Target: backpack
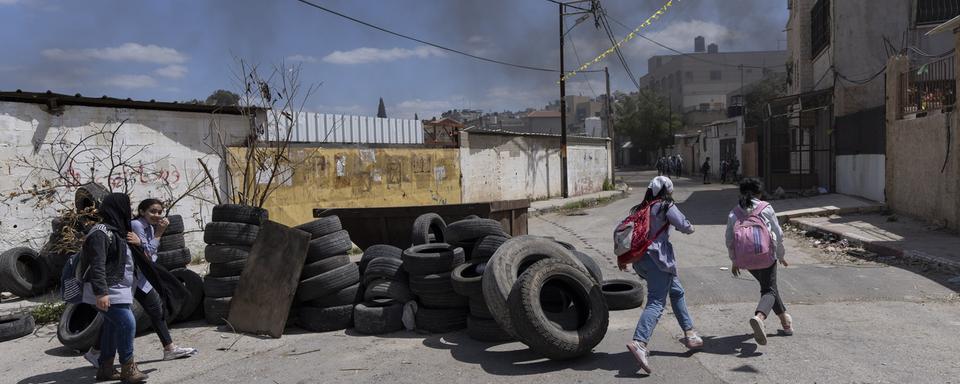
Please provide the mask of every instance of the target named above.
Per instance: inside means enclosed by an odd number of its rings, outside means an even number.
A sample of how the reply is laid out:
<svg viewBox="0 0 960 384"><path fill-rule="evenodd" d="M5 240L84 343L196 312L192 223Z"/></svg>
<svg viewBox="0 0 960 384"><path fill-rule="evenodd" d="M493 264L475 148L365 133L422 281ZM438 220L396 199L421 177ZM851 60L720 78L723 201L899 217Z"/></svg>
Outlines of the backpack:
<svg viewBox="0 0 960 384"><path fill-rule="evenodd" d="M770 204L765 202L760 202L751 213L747 214L743 208L739 206L733 211L737 218L734 225L733 254L733 264L738 268L750 270L764 269L770 267L775 261L770 232L760 213Z"/></svg>
<svg viewBox="0 0 960 384"><path fill-rule="evenodd" d="M618 265L623 266L639 261L644 255L647 249L653 242L649 236L650 228L650 208L661 200L654 200L648 203L642 203L634 209L632 213L622 221L616 228L614 232L614 242L615 254L617 255ZM667 222L656 234L653 238L659 237L669 226Z"/></svg>
<svg viewBox="0 0 960 384"><path fill-rule="evenodd" d="M82 302L83 294L83 278L89 270L90 266L80 266L83 262L82 257L82 250L68 257L61 274L61 297L67 304L77 304ZM111 232L102 224L97 224L92 227L88 233L87 236L94 231L99 230L107 235L108 243L108 247L112 246L113 236Z"/></svg>

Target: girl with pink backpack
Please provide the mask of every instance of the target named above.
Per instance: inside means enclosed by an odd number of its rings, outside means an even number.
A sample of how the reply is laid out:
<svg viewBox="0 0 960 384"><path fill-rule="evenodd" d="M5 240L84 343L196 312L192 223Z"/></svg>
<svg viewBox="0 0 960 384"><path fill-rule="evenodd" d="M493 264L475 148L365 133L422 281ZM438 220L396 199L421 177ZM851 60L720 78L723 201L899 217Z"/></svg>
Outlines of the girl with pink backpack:
<svg viewBox="0 0 960 384"><path fill-rule="evenodd" d="M767 341L763 323L771 310L780 318L783 334L789 336L793 334L792 319L787 312L777 287L777 263L789 266L784 256L783 234L774 210L770 204L759 199L763 191L762 184L755 178L745 178L739 184L741 194L738 204L729 214L726 232L726 243L732 264L731 270L734 276L739 276L741 268L748 270L760 284L761 297L753 317L749 320L756 342L760 345L765 345Z"/></svg>

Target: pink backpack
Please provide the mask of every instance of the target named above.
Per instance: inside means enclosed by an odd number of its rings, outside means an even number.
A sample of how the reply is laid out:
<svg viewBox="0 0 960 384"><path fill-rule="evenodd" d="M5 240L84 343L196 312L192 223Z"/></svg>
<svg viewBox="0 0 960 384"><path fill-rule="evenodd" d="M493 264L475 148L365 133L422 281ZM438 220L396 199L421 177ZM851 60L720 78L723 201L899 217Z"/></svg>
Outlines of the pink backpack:
<svg viewBox="0 0 960 384"><path fill-rule="evenodd" d="M771 234L761 215L762 211L770 204L761 201L750 214L746 213L743 208L738 206L734 211L737 218L734 227L733 256L733 264L738 268L750 270L764 269L770 267L775 261L773 249L771 242Z"/></svg>

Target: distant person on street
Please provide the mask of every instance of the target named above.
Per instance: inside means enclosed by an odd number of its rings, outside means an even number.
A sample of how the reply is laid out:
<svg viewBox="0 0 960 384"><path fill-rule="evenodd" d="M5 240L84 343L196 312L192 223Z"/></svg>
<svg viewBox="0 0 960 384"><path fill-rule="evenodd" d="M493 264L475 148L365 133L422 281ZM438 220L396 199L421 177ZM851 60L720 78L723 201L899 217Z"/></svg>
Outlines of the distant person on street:
<svg viewBox="0 0 960 384"><path fill-rule="evenodd" d="M703 164L701 165L700 170L703 176L703 183L706 184L710 184L709 173L710 175L710 157L707 157Z"/></svg>
<svg viewBox="0 0 960 384"><path fill-rule="evenodd" d="M683 160L682 156L678 154L677 157L677 176L680 177L682 176L683 166Z"/></svg>
<svg viewBox="0 0 960 384"><path fill-rule="evenodd" d="M726 243L732 264L731 270L734 276L739 276L740 269L747 269L760 284L761 297L753 317L749 320L756 342L760 345L765 345L767 341L763 323L771 310L780 318L783 334L789 336L793 334L792 317L787 313L777 286L777 263L787 266L782 230L778 222L775 211L769 203L759 200L762 194L762 184L755 178L746 178L740 182L740 196L738 204L728 215L726 234Z"/></svg>
<svg viewBox="0 0 960 384"><path fill-rule="evenodd" d="M729 170L729 162L726 160L722 160L720 163L720 182L722 183L726 183Z"/></svg>
<svg viewBox="0 0 960 384"><path fill-rule="evenodd" d="M99 358L99 365L96 376L96 381L121 380L126 383L140 383L146 380L147 376L138 370L134 355L134 340L136 329L136 322L131 306L133 302L136 285L136 251L125 242L130 230L131 211L129 197L121 193L112 193L105 197L97 210L102 222L93 227L84 240L81 253L81 265L89 267L83 275L83 302L95 306L103 315L103 326L100 333L100 342L103 348ZM114 365L118 353L122 371L117 372Z"/></svg>
<svg viewBox="0 0 960 384"><path fill-rule="evenodd" d="M665 162L663 157L662 157L658 159L656 163L656 167L658 172L658 176L662 176L664 172Z"/></svg>
<svg viewBox="0 0 960 384"><path fill-rule="evenodd" d="M664 309L666 298L670 298L672 309L685 336L681 341L690 349L702 348L703 341L696 331L685 302L685 293L677 274L676 259L672 244L669 239L670 231L668 226L672 226L678 231L685 234L693 234L694 227L674 203L672 198L673 184L670 178L659 176L651 180L643 200L650 205L650 234L660 233L649 247L641 260L633 264L634 270L647 281L647 303L637 325L633 339L627 345L628 350L634 355L642 370L649 374L651 370L649 363L648 343Z"/></svg>
<svg viewBox="0 0 960 384"><path fill-rule="evenodd" d="M730 172L732 176L732 178L735 183L739 183L741 181L740 174L740 161L736 158L735 158L731 160L730 165Z"/></svg>

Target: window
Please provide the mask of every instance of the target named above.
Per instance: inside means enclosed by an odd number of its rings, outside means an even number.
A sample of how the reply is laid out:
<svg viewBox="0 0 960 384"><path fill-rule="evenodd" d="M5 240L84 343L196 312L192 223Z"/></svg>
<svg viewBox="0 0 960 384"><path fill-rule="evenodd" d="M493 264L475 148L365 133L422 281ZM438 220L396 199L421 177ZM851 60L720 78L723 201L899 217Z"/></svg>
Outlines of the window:
<svg viewBox="0 0 960 384"><path fill-rule="evenodd" d="M916 12L916 24L936 24L944 22L960 14L960 0L916 0L917 7Z"/></svg>
<svg viewBox="0 0 960 384"><path fill-rule="evenodd" d="M830 39L830 0L818 0L811 10L811 35L812 57L814 58L829 45Z"/></svg>
<svg viewBox="0 0 960 384"><path fill-rule="evenodd" d="M722 79L722 76L721 71L717 70L713 70L715 71L710 71L710 80L716 81Z"/></svg>

